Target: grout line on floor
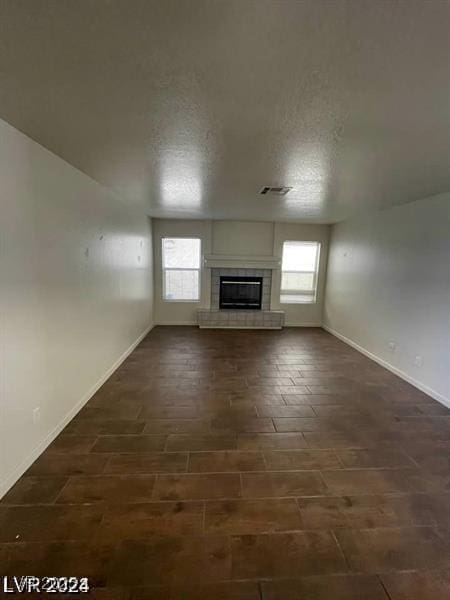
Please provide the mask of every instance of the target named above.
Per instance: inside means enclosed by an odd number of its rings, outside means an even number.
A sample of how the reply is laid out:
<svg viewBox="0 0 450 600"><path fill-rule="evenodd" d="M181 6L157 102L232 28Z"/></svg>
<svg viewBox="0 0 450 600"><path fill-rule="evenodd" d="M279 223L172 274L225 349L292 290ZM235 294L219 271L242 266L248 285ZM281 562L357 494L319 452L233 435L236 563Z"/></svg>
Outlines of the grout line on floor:
<svg viewBox="0 0 450 600"><path fill-rule="evenodd" d="M343 550L340 543L334 530L330 530L330 532L335 541L336 544L342 557L343 558L348 571L351 574L352 570L346 555Z"/></svg>
<svg viewBox="0 0 450 600"><path fill-rule="evenodd" d="M206 532L206 503L207 502L203 501L203 505L202 520L202 532L205 536Z"/></svg>
<svg viewBox="0 0 450 600"><path fill-rule="evenodd" d="M388 591L384 583L380 574L376 574L376 576L386 596L389 600L392 600L391 596Z"/></svg>

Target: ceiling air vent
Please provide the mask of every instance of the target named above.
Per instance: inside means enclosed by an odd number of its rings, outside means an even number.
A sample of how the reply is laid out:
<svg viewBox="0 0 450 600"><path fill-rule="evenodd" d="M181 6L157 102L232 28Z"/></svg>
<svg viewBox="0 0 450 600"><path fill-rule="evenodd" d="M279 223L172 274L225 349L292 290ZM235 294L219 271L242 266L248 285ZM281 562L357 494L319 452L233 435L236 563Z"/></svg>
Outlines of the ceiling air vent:
<svg viewBox="0 0 450 600"><path fill-rule="evenodd" d="M272 194L282 196L286 195L293 188L287 186L281 187L269 186L265 186L260 190L260 194L264 195L270 193L268 194Z"/></svg>

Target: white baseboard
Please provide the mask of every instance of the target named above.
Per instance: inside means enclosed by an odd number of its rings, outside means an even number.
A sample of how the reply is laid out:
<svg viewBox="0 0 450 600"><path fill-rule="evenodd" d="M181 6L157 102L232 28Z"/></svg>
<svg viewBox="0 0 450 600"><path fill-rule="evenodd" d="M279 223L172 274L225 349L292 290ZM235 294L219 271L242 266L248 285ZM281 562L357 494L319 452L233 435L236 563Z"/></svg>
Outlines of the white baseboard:
<svg viewBox="0 0 450 600"><path fill-rule="evenodd" d="M450 409L450 399L417 380L400 369L390 364L390 363L374 354L340 333L325 325L322 325L323 329L369 358L382 366L399 377L412 385Z"/></svg>
<svg viewBox="0 0 450 600"><path fill-rule="evenodd" d="M150 324L145 330L122 354L114 363L86 393L82 397L77 403L65 416L58 424L31 452L7 477L0 482L0 500L7 492L42 453L89 400L114 372L131 353L152 329L154 325Z"/></svg>
<svg viewBox="0 0 450 600"><path fill-rule="evenodd" d="M158 321L154 323L154 326L194 326L198 325L198 321Z"/></svg>
<svg viewBox="0 0 450 600"><path fill-rule="evenodd" d="M283 327L271 327L262 325L260 326L231 326L225 325L221 326L217 325L218 326L210 325L199 325L199 329L217 329L226 330L224 329L233 330L281 330Z"/></svg>
<svg viewBox="0 0 450 600"><path fill-rule="evenodd" d="M316 327L320 328L322 327L322 323L316 322L286 322L284 327L307 327L305 328L312 327Z"/></svg>
<svg viewBox="0 0 450 600"><path fill-rule="evenodd" d="M155 326L198 326L198 321L159 321L154 323ZM317 322L291 322L285 324L284 327L314 327L321 328L323 323ZM200 328L218 328L220 327L203 327ZM238 329L244 329L244 327L235 327ZM232 327L224 327L228 329L232 329ZM247 327L250 328L255 328L253 327ZM264 329L269 329L268 327Z"/></svg>

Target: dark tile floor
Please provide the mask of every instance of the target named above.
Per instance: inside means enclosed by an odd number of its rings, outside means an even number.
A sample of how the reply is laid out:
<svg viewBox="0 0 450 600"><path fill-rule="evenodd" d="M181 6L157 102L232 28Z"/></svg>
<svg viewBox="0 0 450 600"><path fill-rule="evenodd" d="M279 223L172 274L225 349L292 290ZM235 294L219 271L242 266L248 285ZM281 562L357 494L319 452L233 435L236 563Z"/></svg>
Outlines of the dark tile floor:
<svg viewBox="0 0 450 600"><path fill-rule="evenodd" d="M7 575L87 576L96 590L91 595L104 600L226 600L448 600L450 596L450 411L320 329L286 329L282 331L207 331L194 328L158 327L149 335L0 503L0 574Z"/></svg>

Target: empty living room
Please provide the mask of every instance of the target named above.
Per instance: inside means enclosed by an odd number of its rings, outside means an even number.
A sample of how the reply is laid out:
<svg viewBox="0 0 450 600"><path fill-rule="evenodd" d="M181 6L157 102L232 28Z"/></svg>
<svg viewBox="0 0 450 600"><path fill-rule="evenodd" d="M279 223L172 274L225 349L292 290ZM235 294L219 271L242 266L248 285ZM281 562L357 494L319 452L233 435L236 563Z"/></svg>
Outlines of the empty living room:
<svg viewBox="0 0 450 600"><path fill-rule="evenodd" d="M0 598L91 598L97 600L450 600L450 0L0 0Z"/></svg>

